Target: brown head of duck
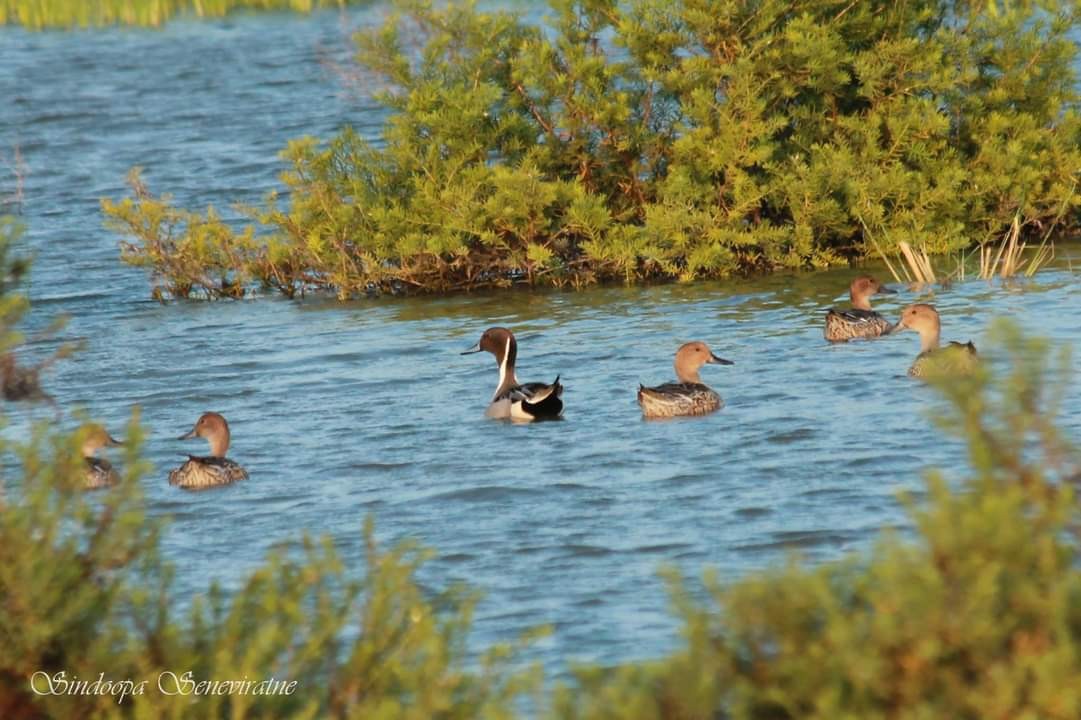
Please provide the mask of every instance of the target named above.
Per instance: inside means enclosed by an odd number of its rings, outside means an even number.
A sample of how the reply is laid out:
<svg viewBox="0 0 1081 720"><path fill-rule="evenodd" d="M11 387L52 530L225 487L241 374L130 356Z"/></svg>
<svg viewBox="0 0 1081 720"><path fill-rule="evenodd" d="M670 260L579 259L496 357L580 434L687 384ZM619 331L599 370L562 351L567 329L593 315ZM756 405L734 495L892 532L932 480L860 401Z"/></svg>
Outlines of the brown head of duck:
<svg viewBox="0 0 1081 720"><path fill-rule="evenodd" d="M886 287L872 276L865 275L854 278L850 284L850 297L852 308L862 310L871 311L870 298L877 294L895 294L896 291Z"/></svg>
<svg viewBox="0 0 1081 720"><path fill-rule="evenodd" d="M228 450L230 442L230 432L228 424L221 414L214 412L204 412L190 431L178 439L185 440L201 437L207 440L209 444L211 457L224 458Z"/></svg>
<svg viewBox="0 0 1081 720"><path fill-rule="evenodd" d="M98 450L105 447L117 447L123 444L111 436L102 425L92 424L87 426L86 425L84 439L81 448L81 453L84 458L91 458L95 457Z"/></svg>
<svg viewBox="0 0 1081 720"><path fill-rule="evenodd" d="M927 352L937 349L940 344L941 323L939 314L933 306L928 304L919 303L905 307L901 313L901 317L890 331L890 335L906 329L919 333L921 342L921 352Z"/></svg>
<svg viewBox="0 0 1081 720"><path fill-rule="evenodd" d="M901 318L891 332L907 329L917 332L921 339L921 351L908 371L908 375L915 377L924 377L932 374L951 376L969 374L978 366L978 355L973 342L962 343L953 342L941 347L939 314L933 306L925 304L917 304L906 307L902 312Z"/></svg>
<svg viewBox="0 0 1081 720"><path fill-rule="evenodd" d="M485 331L478 342L461 354L470 354L484 351L492 354L496 359L500 372L499 384L493 397L498 397L511 388L519 384L516 375L515 366L517 354L517 345L515 337L509 329L502 327L492 327Z"/></svg>
<svg viewBox="0 0 1081 720"><path fill-rule="evenodd" d="M86 489L98 489L110 487L119 481L119 477L108 460L96 457L97 452L102 448L120 446L122 443L111 436L101 425L90 424L83 427L81 451L85 464L83 479Z"/></svg>
<svg viewBox="0 0 1081 720"><path fill-rule="evenodd" d="M674 363L676 375L679 382L691 384L703 384L698 371L703 365L712 364L733 365L733 362L716 356L704 342L695 341L686 343L677 350Z"/></svg>

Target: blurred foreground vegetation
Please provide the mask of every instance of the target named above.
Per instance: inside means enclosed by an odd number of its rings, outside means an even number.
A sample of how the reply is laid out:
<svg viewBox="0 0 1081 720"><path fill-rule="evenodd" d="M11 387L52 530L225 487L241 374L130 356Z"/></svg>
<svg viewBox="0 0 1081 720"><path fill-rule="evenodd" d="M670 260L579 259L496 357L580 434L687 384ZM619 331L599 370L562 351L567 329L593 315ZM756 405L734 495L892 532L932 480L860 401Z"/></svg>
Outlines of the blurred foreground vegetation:
<svg viewBox="0 0 1081 720"><path fill-rule="evenodd" d="M232 12L244 10L254 11L283 10L306 13L320 8L341 7L371 0L0 0L0 25L15 24L34 30L49 28L88 28L112 25L159 26L176 17L222 17Z"/></svg>
<svg viewBox="0 0 1081 720"><path fill-rule="evenodd" d="M897 251L900 241L927 253L950 253L996 243L1015 221L1023 238L1078 231L1081 157L1076 66L1080 3L1049 0L973 3L956 0L830 0L730 2L711 0L550 0L547 26L539 27L510 12L479 10L469 3L395 0L396 11L382 27L358 33L358 81L391 111L377 145L348 129L331 139L301 138L287 145L282 191L259 208L241 209L252 222L240 231L212 209L199 213L176 207L133 175L131 197L102 203L108 222L123 235L122 258L151 271L156 297L236 297L260 285L293 295L317 288L345 297L376 293L443 292L520 284L576 287L602 281L687 280L788 267L819 267Z"/></svg>
<svg viewBox="0 0 1081 720"><path fill-rule="evenodd" d="M988 362L974 377L937 383L936 430L966 439L971 472L961 481L930 474L926 501L907 503L913 531L902 537L887 531L869 551L811 568L797 560L726 585L707 573L703 592L691 592L672 575L673 610L682 624L681 639L669 657L611 668L578 668L569 683L545 688L538 668L522 670L511 645L492 648L475 657L468 647L473 591L421 589L415 573L428 554L408 542L388 550L377 546L368 525L366 558L342 558L329 540L303 540L274 554L229 597L212 587L183 613L159 544L162 522L148 516L141 483L156 482L138 456L143 435L136 412L127 431L123 481L110 491L83 492L79 436L41 423L29 437L0 443L0 716L7 720L46 717L234 718L509 718L528 714L558 718L803 720L809 718L1077 718L1081 712L1081 570L1078 553L1077 457L1055 424L1070 376L1071 358L1005 324L995 328L993 345L1002 362ZM181 687L173 676L190 671L194 680L296 680L289 696L169 694ZM18 347L15 324L27 307L15 284L23 269L2 234L4 348ZM37 673L64 680L134 681L126 693L38 695L50 685Z"/></svg>

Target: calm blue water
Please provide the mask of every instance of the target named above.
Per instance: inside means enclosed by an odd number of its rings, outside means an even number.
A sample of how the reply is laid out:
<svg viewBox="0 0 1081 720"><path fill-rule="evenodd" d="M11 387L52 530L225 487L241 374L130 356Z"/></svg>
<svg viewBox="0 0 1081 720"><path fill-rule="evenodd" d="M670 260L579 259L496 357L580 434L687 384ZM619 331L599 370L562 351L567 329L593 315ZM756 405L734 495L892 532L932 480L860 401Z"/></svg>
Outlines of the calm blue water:
<svg viewBox="0 0 1081 720"><path fill-rule="evenodd" d="M184 207L257 201L278 182L277 152L289 138L305 134L327 137L347 123L372 136L384 117L358 90L346 87L329 62L348 63L348 28L379 18L376 8L340 15L247 17L223 22L175 23L160 31L122 30L69 34L0 29L0 150L8 159L17 145L28 165L21 213L36 260L31 286L34 326L61 312L73 318L64 336L87 338L88 349L47 376L47 387L66 408L81 406L119 433L135 404L142 408L155 472L145 483L154 513L173 518L163 543L176 568L181 598L203 589L212 577L233 588L271 547L307 532L331 534L355 567L362 567L360 525L372 513L382 540L416 537L439 552L422 577L433 588L462 580L487 593L476 617L476 646L515 638L524 629L551 622L556 632L529 654L558 670L566 659L611 661L657 655L676 642L657 568L671 562L693 576L709 564L731 577L778 562L792 546L814 561L865 547L880 528L904 523L895 493L921 488L921 471L934 465L958 471L958 448L936 436L925 417L934 397L902 375L919 346L914 334L836 348L821 340L822 311L844 296L851 271L699 285L350 303L264 298L240 302L155 304L143 274L118 262L117 237L102 227L99 198L122 196L127 169L141 164L152 190L171 192ZM935 301L944 315L944 337L982 344L991 318L1010 314L1046 335L1078 346L1078 279L1066 263L1081 267L1081 250L1060 248L1060 267L1017 289L971 281L930 297L908 292L879 305L890 314L918 297ZM458 355L494 323L518 333L520 378L546 381L561 373L566 387L566 421L527 427L485 421L482 411L498 377L490 355ZM691 338L704 340L736 365L702 371L728 402L722 413L692 421L643 423L634 400L637 383L668 381L675 347ZM194 495L167 486L165 475L186 452L202 448L174 440L209 408L226 414L234 433L231 456L249 468L250 482ZM1081 395L1075 383L1066 404L1073 437L1081 437ZM15 431L48 412L15 409ZM14 191L14 179L0 167L0 196Z"/></svg>

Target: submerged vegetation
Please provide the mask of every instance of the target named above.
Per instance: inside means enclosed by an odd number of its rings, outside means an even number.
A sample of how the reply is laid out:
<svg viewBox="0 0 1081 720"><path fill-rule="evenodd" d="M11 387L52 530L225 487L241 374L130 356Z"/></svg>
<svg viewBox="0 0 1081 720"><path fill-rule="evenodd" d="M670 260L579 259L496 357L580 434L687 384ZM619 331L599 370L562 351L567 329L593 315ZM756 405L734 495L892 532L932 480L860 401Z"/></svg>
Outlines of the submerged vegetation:
<svg viewBox="0 0 1081 720"><path fill-rule="evenodd" d="M367 0L0 0L0 25L15 24L31 29L79 27L83 28L113 25L159 26L176 17L221 17L235 11L246 10L310 12L318 8L341 7Z"/></svg>
<svg viewBox="0 0 1081 720"><path fill-rule="evenodd" d="M901 242L930 255L995 244L1016 221L1023 240L1056 224L1060 233L1078 230L1080 201L1075 191L1081 160L1075 40L1081 9L1075 2L964 3L953 0L825 0L716 3L711 0L552 0L547 27L538 27L507 11L482 12L470 4L400 0L383 27L357 34L358 60L390 114L377 145L348 128L330 140L298 138L284 150L284 188L261 208L244 210L251 223L241 232L215 214L177 209L136 181L133 197L102 203L109 223L127 237L123 258L152 271L157 296L236 296L260 285L292 295L319 288L345 297L378 292L439 292L517 284L575 286L602 281L685 280L786 267L819 267L897 250Z"/></svg>
<svg viewBox="0 0 1081 720"><path fill-rule="evenodd" d="M524 715L572 719L730 719L1079 717L1081 710L1081 581L1077 455L1056 425L1071 376L1071 357L1004 324L995 328L989 361L968 378L931 381L941 397L935 419L940 431L967 440L970 473L964 479L929 475L925 500L906 499L911 533L885 533L870 551L811 567L794 558L787 566L724 584L708 573L696 591L669 574L682 638L673 654L650 662L574 670L570 681L545 689L539 667L523 667L513 644L476 652L469 637L474 591L422 587L416 573L428 552L409 543L382 550L367 525L364 557L342 557L330 538L279 549L229 595L214 587L190 602L178 595L160 546L162 523L149 515L141 487L149 469L140 459L141 429L136 412L127 430L123 479L114 489L89 493L82 490L81 435L42 423L24 440L0 440L0 716L14 720L43 717L298 718L510 718ZM3 347L18 345L13 325L27 306L15 283L26 264L8 252L8 235L0 230L4 313Z"/></svg>

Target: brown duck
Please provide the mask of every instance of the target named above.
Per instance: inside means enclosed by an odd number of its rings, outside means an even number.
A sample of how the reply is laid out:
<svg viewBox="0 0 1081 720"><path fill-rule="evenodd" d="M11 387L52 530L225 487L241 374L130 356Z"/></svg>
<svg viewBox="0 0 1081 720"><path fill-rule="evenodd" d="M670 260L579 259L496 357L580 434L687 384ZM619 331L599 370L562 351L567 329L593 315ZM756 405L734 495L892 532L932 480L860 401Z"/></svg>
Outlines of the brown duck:
<svg viewBox="0 0 1081 720"><path fill-rule="evenodd" d="M940 374L962 374L970 372L976 367L979 358L973 342L961 343L953 341L943 347L940 343L940 333L941 323L939 314L935 308L928 304L913 304L903 309L900 320L890 331L891 334L907 329L918 332L921 342L921 351L909 369L907 375L914 377L924 377L931 373Z"/></svg>
<svg viewBox="0 0 1081 720"><path fill-rule="evenodd" d="M651 387L639 386L637 398L645 418L656 418L704 415L715 411L724 406L719 394L701 382L699 369L706 364L734 365L732 361L717 357L704 342L690 342L681 346L676 353L674 364L678 382Z"/></svg>
<svg viewBox="0 0 1081 720"><path fill-rule="evenodd" d="M230 443L230 433L228 425L224 417L216 412L206 412L198 420L192 430L178 438L184 440L200 437L207 439L210 447L210 455L201 457L190 455L188 461L169 473L169 484L184 488L196 489L229 484L249 477L245 469L235 462L225 457Z"/></svg>
<svg viewBox="0 0 1081 720"><path fill-rule="evenodd" d="M873 338L888 334L892 327L889 321L871 308L870 297L876 294L895 294L895 291L886 287L870 276L860 276L851 281L850 288L851 309L845 310L831 309L827 311L824 333L825 339L834 342L844 342L858 338Z"/></svg>
<svg viewBox="0 0 1081 720"><path fill-rule="evenodd" d="M81 450L85 462L84 485L87 489L98 489L114 486L119 480L119 476L109 461L103 458L96 457L97 451L105 447L114 447L122 445L119 441L115 439L100 425L91 425L86 428L86 435Z"/></svg>

